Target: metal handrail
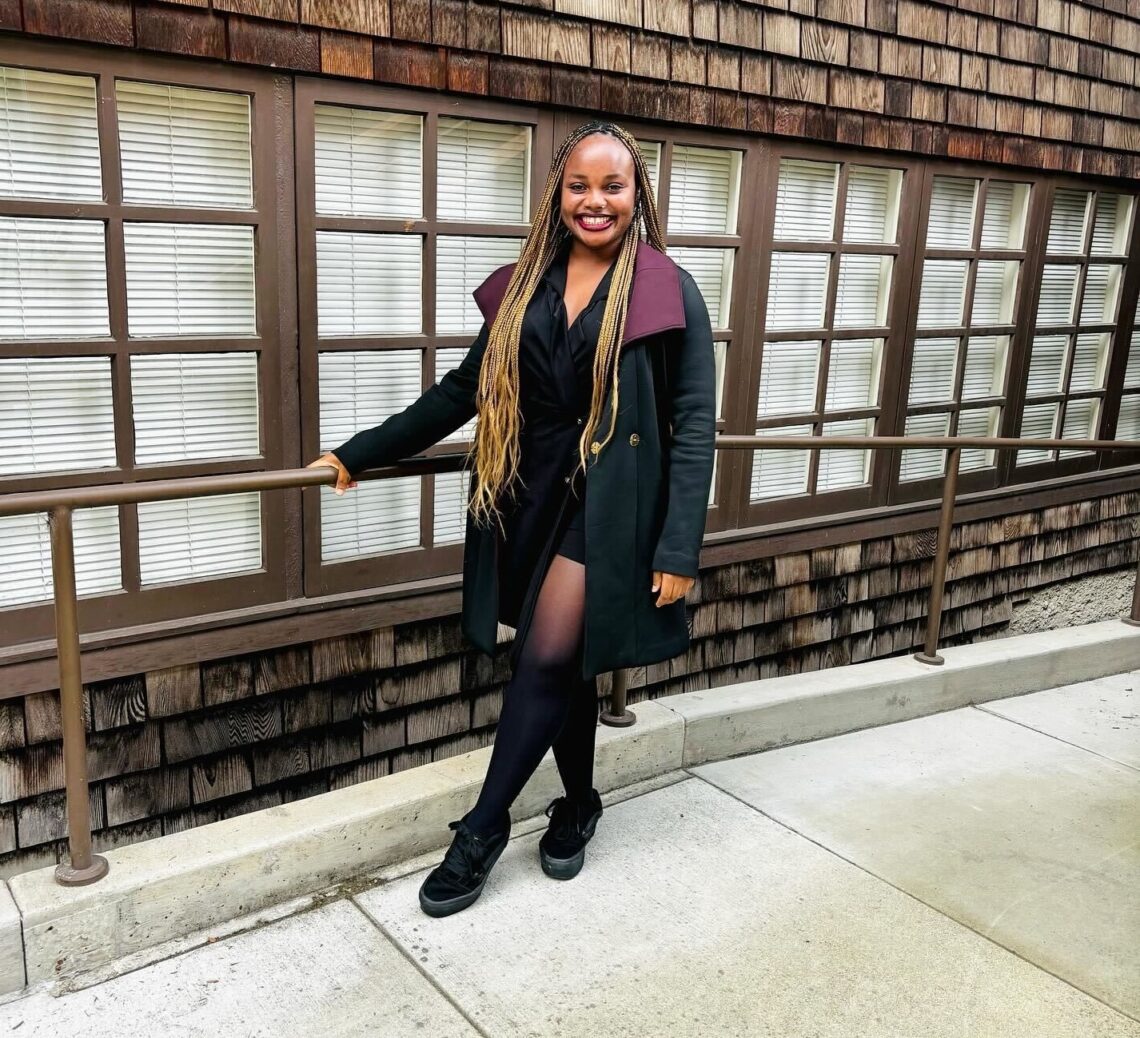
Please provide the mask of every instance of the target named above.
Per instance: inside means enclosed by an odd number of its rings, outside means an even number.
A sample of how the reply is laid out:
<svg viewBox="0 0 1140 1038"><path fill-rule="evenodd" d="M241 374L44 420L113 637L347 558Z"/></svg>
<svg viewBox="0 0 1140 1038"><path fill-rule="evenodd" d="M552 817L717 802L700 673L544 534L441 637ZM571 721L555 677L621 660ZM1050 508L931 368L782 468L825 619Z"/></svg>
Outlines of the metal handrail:
<svg viewBox="0 0 1140 1038"><path fill-rule="evenodd" d="M108 874L108 860L93 853L82 695L82 683L72 521L74 509L245 492L333 485L337 474L331 466L263 472L191 477L0 495L0 516L48 512L51 537L53 583L70 861L56 866L56 880L63 885L91 884ZM716 437L716 449L945 449L949 451L943 483L937 545L934 562L924 650L913 655L920 662L937 665L944 662L937 650L961 449L1070 449L1101 452L1140 449L1140 441L1119 441L965 437L792 437L723 435ZM409 461L358 475L360 481L457 471L469 460L465 452ZM602 713L603 724L629 726L636 718L627 708L628 675L623 669L613 673L609 710ZM1140 578L1134 589L1131 616L1124 621L1140 627Z"/></svg>

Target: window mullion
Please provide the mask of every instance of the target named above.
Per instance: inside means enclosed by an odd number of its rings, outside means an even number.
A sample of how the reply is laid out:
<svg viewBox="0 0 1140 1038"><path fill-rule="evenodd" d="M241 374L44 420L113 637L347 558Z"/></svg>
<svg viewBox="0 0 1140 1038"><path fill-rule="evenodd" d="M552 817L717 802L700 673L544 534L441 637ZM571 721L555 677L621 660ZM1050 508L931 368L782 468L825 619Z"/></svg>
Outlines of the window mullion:
<svg viewBox="0 0 1140 1038"><path fill-rule="evenodd" d="M1131 240L1128 249L1128 256L1121 287L1119 315L1110 349L1109 361L1106 367L1105 384L1106 388L1100 425L1100 436L1108 439L1115 438L1132 334L1140 329L1140 322L1136 321L1137 311L1140 306L1140 196L1133 202ZM1102 463L1108 462L1105 455L1101 454Z"/></svg>

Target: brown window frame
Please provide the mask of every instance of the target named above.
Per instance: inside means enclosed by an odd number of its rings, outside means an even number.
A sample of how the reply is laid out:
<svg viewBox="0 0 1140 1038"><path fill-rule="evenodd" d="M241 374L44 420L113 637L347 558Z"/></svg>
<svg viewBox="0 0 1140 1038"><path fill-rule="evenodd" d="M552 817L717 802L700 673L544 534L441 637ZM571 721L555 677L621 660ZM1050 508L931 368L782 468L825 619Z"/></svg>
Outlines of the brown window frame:
<svg viewBox="0 0 1140 1038"><path fill-rule="evenodd" d="M282 363L283 346L291 348L288 326L277 306L280 258L278 186L275 177L280 158L274 114L279 103L274 73L8 37L0 39L0 65L95 78L103 200L89 201L0 198L0 215L98 220L104 224L110 336L97 339L6 340L0 343L0 357L107 356L111 362L116 467L0 478L0 493L275 469L286 464L283 431L288 421L287 363ZM253 205L247 209L215 209L123 203L115 83L119 79L236 92L250 96ZM128 334L124 234L125 222L216 223L254 227L254 275L256 335L246 337L130 338ZM130 358L139 354L253 352L258 355L259 456L135 465ZM188 598L202 610L239 609L287 596L287 516L282 495L268 494L261 499L261 569L238 574L141 587L137 506L119 506L121 590L84 596L86 629L110 629L171 620L186 616ZM51 599L2 609L8 644L50 638L55 628Z"/></svg>

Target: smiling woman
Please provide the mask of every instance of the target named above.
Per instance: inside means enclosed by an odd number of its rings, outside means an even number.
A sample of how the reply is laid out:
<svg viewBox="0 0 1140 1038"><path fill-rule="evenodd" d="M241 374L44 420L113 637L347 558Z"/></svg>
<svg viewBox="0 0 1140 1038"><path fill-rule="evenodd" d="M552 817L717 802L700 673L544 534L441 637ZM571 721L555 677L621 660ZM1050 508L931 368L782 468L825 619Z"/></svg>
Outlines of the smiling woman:
<svg viewBox="0 0 1140 1038"><path fill-rule="evenodd" d="M551 824L539 847L546 874L567 880L577 873L603 808L592 780L597 711L596 674L668 659L689 648L683 598L696 577L713 464L715 419L714 356L708 311L693 279L667 258L647 164L633 137L612 123L593 122L571 132L557 153L518 262L498 269L474 293L485 323L463 362L411 406L311 463L338 470L337 494L354 487L354 474L425 450L477 415L464 563L463 628L471 642L492 654L499 621L516 628L509 681L486 779L474 808L456 822L453 845L420 889L420 904L429 915L448 915L475 901L510 834L509 807L551 746L567 793L550 804Z"/></svg>

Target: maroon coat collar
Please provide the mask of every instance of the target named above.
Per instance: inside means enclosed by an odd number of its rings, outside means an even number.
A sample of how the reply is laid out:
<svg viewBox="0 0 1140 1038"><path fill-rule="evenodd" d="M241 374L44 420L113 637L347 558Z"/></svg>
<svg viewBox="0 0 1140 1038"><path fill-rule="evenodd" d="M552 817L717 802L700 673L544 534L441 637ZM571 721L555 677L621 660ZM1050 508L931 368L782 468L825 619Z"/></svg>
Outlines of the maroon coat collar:
<svg viewBox="0 0 1140 1038"><path fill-rule="evenodd" d="M679 268L671 259L644 242L640 242L637 252L623 339L624 344L668 330L685 327L685 318ZM502 302L515 263L495 270L473 293L476 303L489 326L493 321Z"/></svg>

